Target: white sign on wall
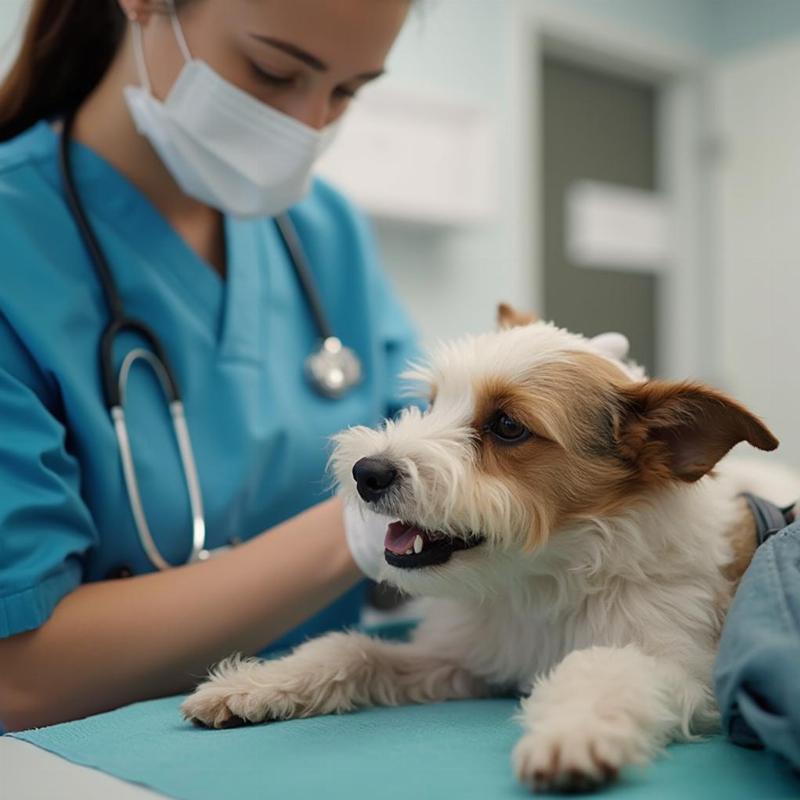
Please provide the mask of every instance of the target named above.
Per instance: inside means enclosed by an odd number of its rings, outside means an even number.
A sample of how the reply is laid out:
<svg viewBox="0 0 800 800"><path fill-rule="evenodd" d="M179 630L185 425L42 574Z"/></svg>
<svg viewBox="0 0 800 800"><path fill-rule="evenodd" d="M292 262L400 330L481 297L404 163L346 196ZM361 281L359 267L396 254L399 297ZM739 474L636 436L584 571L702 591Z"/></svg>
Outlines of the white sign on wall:
<svg viewBox="0 0 800 800"><path fill-rule="evenodd" d="M340 187L366 211L374 216L426 224L464 224L490 218L496 207L496 135L489 115L479 107L383 87L363 92L350 109L335 143L319 163L318 173Z"/></svg>
<svg viewBox="0 0 800 800"><path fill-rule="evenodd" d="M616 269L639 272L659 272L668 266L673 249L672 228L667 202L661 194L613 184L588 181L578 181L568 188L566 199L565 220L566 252L569 260L577 266Z"/></svg>

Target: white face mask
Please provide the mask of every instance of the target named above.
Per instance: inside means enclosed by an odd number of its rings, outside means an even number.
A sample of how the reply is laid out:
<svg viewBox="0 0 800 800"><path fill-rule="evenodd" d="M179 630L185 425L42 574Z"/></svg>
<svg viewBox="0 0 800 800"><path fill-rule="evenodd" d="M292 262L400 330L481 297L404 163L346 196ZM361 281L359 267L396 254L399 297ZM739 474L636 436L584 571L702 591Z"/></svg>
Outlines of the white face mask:
<svg viewBox="0 0 800 800"><path fill-rule="evenodd" d="M205 63L192 58L174 9L171 14L173 29L186 63L163 104L153 96L145 63L141 27L134 23L134 49L141 86L124 88L125 99L139 133L146 136L182 190L194 198L221 211L240 217L274 216L287 210L308 192L313 164L331 142L338 126L334 125L318 131L274 109L226 81Z"/></svg>

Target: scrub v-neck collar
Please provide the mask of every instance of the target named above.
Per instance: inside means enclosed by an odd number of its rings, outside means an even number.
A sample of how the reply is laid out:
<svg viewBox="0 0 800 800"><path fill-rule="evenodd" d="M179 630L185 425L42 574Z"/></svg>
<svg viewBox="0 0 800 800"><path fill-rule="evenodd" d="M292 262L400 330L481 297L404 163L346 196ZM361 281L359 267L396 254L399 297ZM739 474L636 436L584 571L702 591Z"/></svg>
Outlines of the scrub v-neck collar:
<svg viewBox="0 0 800 800"><path fill-rule="evenodd" d="M146 248L157 246L158 263L152 265L191 301L189 305L217 344L219 357L225 359L252 361L259 358L259 304L263 296L262 283L266 266L262 239L268 226L264 220L238 220L226 215L224 219L227 274L224 280L213 267L197 255L144 194L112 165L94 151L79 142L73 142L73 170L78 191L87 211L112 226L117 234L126 240L131 248L146 256ZM50 177L59 192L63 191L57 163L58 136L49 123L42 121L29 132L31 148L53 158L53 172Z"/></svg>

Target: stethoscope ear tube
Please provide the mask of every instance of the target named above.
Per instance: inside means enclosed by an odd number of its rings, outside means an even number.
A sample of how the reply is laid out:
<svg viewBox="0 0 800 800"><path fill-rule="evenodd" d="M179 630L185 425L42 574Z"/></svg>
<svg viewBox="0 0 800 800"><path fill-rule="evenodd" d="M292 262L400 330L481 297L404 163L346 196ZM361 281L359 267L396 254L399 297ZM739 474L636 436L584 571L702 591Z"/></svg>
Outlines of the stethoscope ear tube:
<svg viewBox="0 0 800 800"><path fill-rule="evenodd" d="M329 323L311 275L304 249L292 220L288 213L284 213L275 218L275 224L289 254L291 263L293 267L321 338L325 340L334 336L332 328Z"/></svg>
<svg viewBox="0 0 800 800"><path fill-rule="evenodd" d="M338 400L362 380L361 362L353 350L347 347L336 337L324 311L321 300L315 286L302 243L289 213L285 213L275 218L275 224L289 254L290 260L318 331L322 338L319 349L308 356L304 363L305 372L310 384L321 396Z"/></svg>
<svg viewBox="0 0 800 800"><path fill-rule="evenodd" d="M99 280L101 284L112 320L121 319L125 317L121 299L116 289L111 270L87 216L77 191L73 177L70 146L74 115L68 115L64 118L59 147L59 165L66 200L76 225L93 262Z"/></svg>

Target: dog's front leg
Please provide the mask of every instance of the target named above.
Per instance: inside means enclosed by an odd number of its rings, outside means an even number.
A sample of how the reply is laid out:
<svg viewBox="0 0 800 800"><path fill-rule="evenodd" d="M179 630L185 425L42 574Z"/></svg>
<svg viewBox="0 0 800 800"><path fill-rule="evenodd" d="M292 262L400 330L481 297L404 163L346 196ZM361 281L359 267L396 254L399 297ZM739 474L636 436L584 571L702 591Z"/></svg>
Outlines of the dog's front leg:
<svg viewBox="0 0 800 800"><path fill-rule="evenodd" d="M634 645L619 648L599 647L571 652L548 676L537 680L530 696L522 702L521 719L527 731L514 750L513 761L518 780L536 790L569 791L592 789L615 779L620 769L626 765L646 762L671 739L689 735L688 726L693 714L705 712L706 720L713 705L708 688L691 677L680 666L647 655Z"/></svg>
<svg viewBox="0 0 800 800"><path fill-rule="evenodd" d="M356 633L334 633L305 643L287 656L277 660L229 659L217 666L210 678L200 685L182 704L183 717L210 727L227 727L244 722L260 722L343 712L374 705L402 705L481 696L486 693L483 684L458 665L444 660L419 644L386 642Z"/></svg>

